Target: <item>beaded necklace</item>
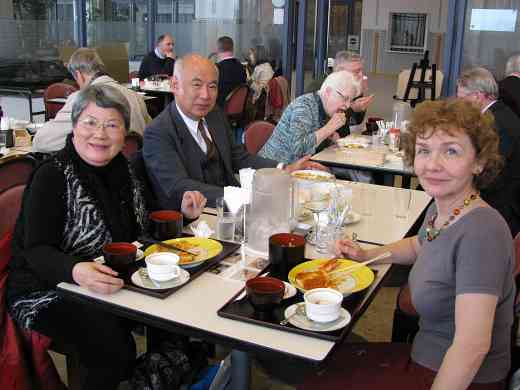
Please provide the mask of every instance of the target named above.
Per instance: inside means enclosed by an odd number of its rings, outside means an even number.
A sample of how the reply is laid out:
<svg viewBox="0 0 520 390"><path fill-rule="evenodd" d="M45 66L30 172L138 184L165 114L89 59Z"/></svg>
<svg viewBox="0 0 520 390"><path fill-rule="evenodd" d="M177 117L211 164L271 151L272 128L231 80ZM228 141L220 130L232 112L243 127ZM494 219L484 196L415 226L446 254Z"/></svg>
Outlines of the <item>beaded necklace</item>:
<svg viewBox="0 0 520 390"><path fill-rule="evenodd" d="M434 226L435 221L438 216L438 212L432 215L427 222L426 233L426 237L427 241L432 241L437 238L442 231L459 215L462 210L470 205L470 203L479 198L479 194L478 193L471 195L467 198L464 199L462 206L454 208L451 214L448 219L444 222L440 228L436 229Z"/></svg>

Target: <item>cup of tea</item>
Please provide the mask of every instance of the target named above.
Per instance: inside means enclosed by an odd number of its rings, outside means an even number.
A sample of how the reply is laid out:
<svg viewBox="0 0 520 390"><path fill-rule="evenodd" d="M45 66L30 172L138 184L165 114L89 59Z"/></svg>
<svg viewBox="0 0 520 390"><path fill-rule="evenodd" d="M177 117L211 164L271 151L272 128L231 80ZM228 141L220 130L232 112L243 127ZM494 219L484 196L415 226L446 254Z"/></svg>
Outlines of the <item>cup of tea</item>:
<svg viewBox="0 0 520 390"><path fill-rule="evenodd" d="M147 269L148 274L151 279L161 282L162 281L167 281L175 278L179 276L180 272L180 267L178 266L179 260L179 256L173 253L167 252L159 252L146 256L145 261Z"/></svg>
<svg viewBox="0 0 520 390"><path fill-rule="evenodd" d="M183 218L182 213L172 210L160 210L150 213L149 218L151 222L151 232L154 239L161 241L181 237L183 229Z"/></svg>
<svg viewBox="0 0 520 390"><path fill-rule="evenodd" d="M305 308L307 317L311 320L317 322L328 322L335 321L339 316L343 299L343 295L339 291L329 288L315 288L307 291L304 295Z"/></svg>
<svg viewBox="0 0 520 390"><path fill-rule="evenodd" d="M103 246L103 251L105 263L106 265L120 273L125 272L128 268L136 259L137 247L131 243L121 242L113 242Z"/></svg>
<svg viewBox="0 0 520 390"><path fill-rule="evenodd" d="M246 293L250 303L257 311L264 312L271 312L275 307L281 303L285 290L285 285L281 280L271 277L256 277L246 281Z"/></svg>
<svg viewBox="0 0 520 390"><path fill-rule="evenodd" d="M305 247L305 238L300 235L288 233L281 233L270 236L269 240L269 259L271 266L271 275L279 278L282 280L287 280L290 269L304 261Z"/></svg>

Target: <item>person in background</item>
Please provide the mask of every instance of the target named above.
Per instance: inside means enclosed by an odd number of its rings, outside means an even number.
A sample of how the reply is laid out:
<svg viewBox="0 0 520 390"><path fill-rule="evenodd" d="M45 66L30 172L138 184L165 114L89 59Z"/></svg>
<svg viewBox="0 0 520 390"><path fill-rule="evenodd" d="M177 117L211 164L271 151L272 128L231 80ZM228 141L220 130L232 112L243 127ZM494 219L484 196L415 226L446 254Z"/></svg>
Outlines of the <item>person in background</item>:
<svg viewBox="0 0 520 390"><path fill-rule="evenodd" d="M217 198L223 196L225 186L239 186L235 173L242 168L251 167L257 169L281 166L278 162L249 154L244 145L236 143L225 115L216 105L218 89L218 72L216 66L209 60L197 54L189 54L178 60L171 81L171 89L176 99L146 128L144 139L143 156L149 177L161 207L166 208L177 208L180 204L179 195L188 190L198 190L207 198L210 206L214 206ZM311 168L326 169L319 164L308 161L309 155L295 163L282 168L290 172L297 169Z"/></svg>
<svg viewBox="0 0 520 390"><path fill-rule="evenodd" d="M274 77L274 71L271 64L264 46L257 46L257 49L250 49L249 56L249 62L253 68L253 70L249 80L250 86L253 92L252 101L254 104L266 90L269 82Z"/></svg>
<svg viewBox="0 0 520 390"><path fill-rule="evenodd" d="M129 130L136 132L142 135L145 127L151 120L142 96L120 84L106 73L104 65L101 59L95 50L90 48L80 48L73 53L68 63L68 70L73 76L81 90L91 85L108 86L114 87L125 96L130 107L131 114L130 119ZM61 149L65 146L66 139L72 130L72 109L80 91L76 91L67 97L65 104L57 114L55 118L47 122L38 131L33 140L32 147L33 152L49 153L57 151Z"/></svg>
<svg viewBox="0 0 520 390"><path fill-rule="evenodd" d="M350 106L353 97L358 96L360 89L360 84L355 80L353 75L347 71L333 72L326 79L318 92L301 95L287 107L269 139L259 152L260 156L285 163L291 163L305 156L314 154L318 148L328 146L339 137L337 131L346 125L346 112Z"/></svg>
<svg viewBox="0 0 520 390"><path fill-rule="evenodd" d="M354 98L349 109L350 112L348 125L352 126L362 124L366 111L374 99L374 95L366 95L368 90L368 79L365 74L363 65L363 61L359 54L349 51L338 51L334 60L333 72L346 70L353 74L355 80L359 82L361 86L360 94ZM308 93L318 91L326 77L326 75L324 75L310 83L305 92ZM348 134L341 132L342 138Z"/></svg>
<svg viewBox="0 0 520 390"><path fill-rule="evenodd" d="M494 120L494 125L500 141L500 152L505 162L502 170L494 182L489 185L486 189L481 191L482 198L500 212L510 227L512 235L516 236L520 229L520 119L504 102L497 100L498 92L498 87L493 75L485 68L474 68L463 72L457 82L457 97L468 101L475 105L484 115L491 115Z"/></svg>
<svg viewBox="0 0 520 390"><path fill-rule="evenodd" d="M246 83L247 77L245 69L238 59L234 57L233 51L234 49L234 44L232 38L224 36L217 39L217 51L218 61L216 65L219 71L219 78L217 104L223 109L226 98L233 89L242 84Z"/></svg>
<svg viewBox="0 0 520 390"><path fill-rule="evenodd" d="M175 63L174 40L171 34L167 33L159 36L156 42L156 47L143 58L139 70L139 78L144 79L156 75L166 75L170 78L173 73L174 65Z"/></svg>
<svg viewBox="0 0 520 390"><path fill-rule="evenodd" d="M413 304L420 316L419 329L412 344L387 343L351 344L337 351L324 373L313 375L298 389L333 388L350 388L360 390L383 388L427 390L463 389L476 390L504 390L511 362L511 331L515 293L514 277L515 257L512 236L502 216L479 196L479 192L492 182L499 170L501 159L498 149L498 139L491 116L481 114L479 109L464 101L456 99L426 102L418 105L412 115L404 145L405 159L412 165L423 188L435 201L428 209L418 235L375 249L362 249L359 244L348 239L339 240L336 244L337 255L363 262L387 251L392 255L383 262L412 265L409 282Z"/></svg>
<svg viewBox="0 0 520 390"><path fill-rule="evenodd" d="M498 83L499 91L499 98L520 118L520 54L515 54L509 58L506 65L505 74L506 77Z"/></svg>
<svg viewBox="0 0 520 390"><path fill-rule="evenodd" d="M20 327L34 330L62 343L75 346L81 365L87 369L81 389L117 389L118 383L131 374L136 354L135 345L131 332L131 323L122 318L89 306L65 301L56 293L56 285L61 282L75 283L96 293L111 294L121 289L124 283L119 274L108 266L92 261L102 254L103 246L111 242L133 242L146 231L147 215L141 185L121 152L130 123L131 112L126 98L117 88L105 85L92 85L78 92L72 108L72 134L67 135L66 146L40 165L35 171L25 190L20 214L15 227L7 287L7 307L12 317ZM205 199L200 193L187 191L182 196L181 210L187 218L197 218L205 205Z"/></svg>

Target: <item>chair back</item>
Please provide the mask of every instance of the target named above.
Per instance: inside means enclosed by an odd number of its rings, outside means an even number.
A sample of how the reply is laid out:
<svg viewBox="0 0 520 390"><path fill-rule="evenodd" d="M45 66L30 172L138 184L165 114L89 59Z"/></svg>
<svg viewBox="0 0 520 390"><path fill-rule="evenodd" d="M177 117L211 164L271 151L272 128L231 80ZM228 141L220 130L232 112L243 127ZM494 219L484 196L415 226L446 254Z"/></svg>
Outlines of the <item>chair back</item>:
<svg viewBox="0 0 520 390"><path fill-rule="evenodd" d="M128 82L131 82L133 78L139 78L139 72L137 71L133 71L129 73L129 77Z"/></svg>
<svg viewBox="0 0 520 390"><path fill-rule="evenodd" d="M64 104L60 103L53 103L48 101L49 99L58 98L67 98L69 95L78 90L78 88L72 85L65 83L55 83L50 85L45 89L44 94L45 117L47 121L48 120L53 119L56 115L58 111L62 108Z"/></svg>
<svg viewBox="0 0 520 390"><path fill-rule="evenodd" d="M16 156L0 159L0 210L2 210L2 216L0 219L0 237L8 231L13 230L21 207L22 199L25 187L29 180L36 164L36 160L28 155Z"/></svg>
<svg viewBox="0 0 520 390"><path fill-rule="evenodd" d="M146 208L149 212L154 211L160 209L157 197L153 191L153 187L150 181L142 153L142 150L138 150L136 153L129 158L130 164L136 176L141 183L143 187L143 193L145 200Z"/></svg>
<svg viewBox="0 0 520 390"><path fill-rule="evenodd" d="M241 84L231 91L226 98L224 106L224 111L229 120L233 126L237 126L241 122L245 116L247 99L249 94L249 87L245 84Z"/></svg>
<svg viewBox="0 0 520 390"><path fill-rule="evenodd" d="M270 137L276 125L266 121L255 121L248 125L245 131L245 143L247 151L251 154L255 155L260 150Z"/></svg>
<svg viewBox="0 0 520 390"><path fill-rule="evenodd" d="M143 138L140 134L136 132L130 131L125 138L125 143L122 150L123 155L128 159L133 155L139 150L142 149L143 143Z"/></svg>
<svg viewBox="0 0 520 390"><path fill-rule="evenodd" d="M5 157L0 160L0 193L8 189L17 185L25 185L28 181L37 163L35 159L28 155Z"/></svg>
<svg viewBox="0 0 520 390"><path fill-rule="evenodd" d="M285 109L289 103L289 88L287 79L281 75L270 80L268 84L268 91L267 98L265 104L265 119L274 123L278 122Z"/></svg>
<svg viewBox="0 0 520 390"><path fill-rule="evenodd" d="M20 211L22 202L23 194L25 189L25 185L16 185L4 191L0 192L0 208L2 211L2 216L0 220L0 238L9 231L13 230Z"/></svg>

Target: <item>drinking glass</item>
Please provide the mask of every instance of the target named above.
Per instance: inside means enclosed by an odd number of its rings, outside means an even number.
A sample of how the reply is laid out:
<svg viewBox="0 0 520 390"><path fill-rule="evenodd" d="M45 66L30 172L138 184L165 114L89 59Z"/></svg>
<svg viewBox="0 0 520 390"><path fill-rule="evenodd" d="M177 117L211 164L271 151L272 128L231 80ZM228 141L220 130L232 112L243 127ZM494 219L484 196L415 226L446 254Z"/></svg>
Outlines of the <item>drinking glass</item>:
<svg viewBox="0 0 520 390"><path fill-rule="evenodd" d="M313 199L303 204L304 208L312 212L314 224L313 225L313 231L308 237L308 242L314 246L320 239L319 234L320 226L319 228L320 218L320 214L326 211L329 207L330 198L328 199L324 197L320 199Z"/></svg>
<svg viewBox="0 0 520 390"><path fill-rule="evenodd" d="M1 132L0 130L0 152L4 149L6 148L7 136L6 132Z"/></svg>
<svg viewBox="0 0 520 390"><path fill-rule="evenodd" d="M336 185L331 191L331 200L329 210L329 215L328 222L333 225L340 226L343 224L344 218L346 218L351 211L352 207L352 189L348 187L340 185Z"/></svg>
<svg viewBox="0 0 520 390"><path fill-rule="evenodd" d="M407 189L398 188L394 188L394 215L398 218L407 218L410 208L412 191Z"/></svg>

